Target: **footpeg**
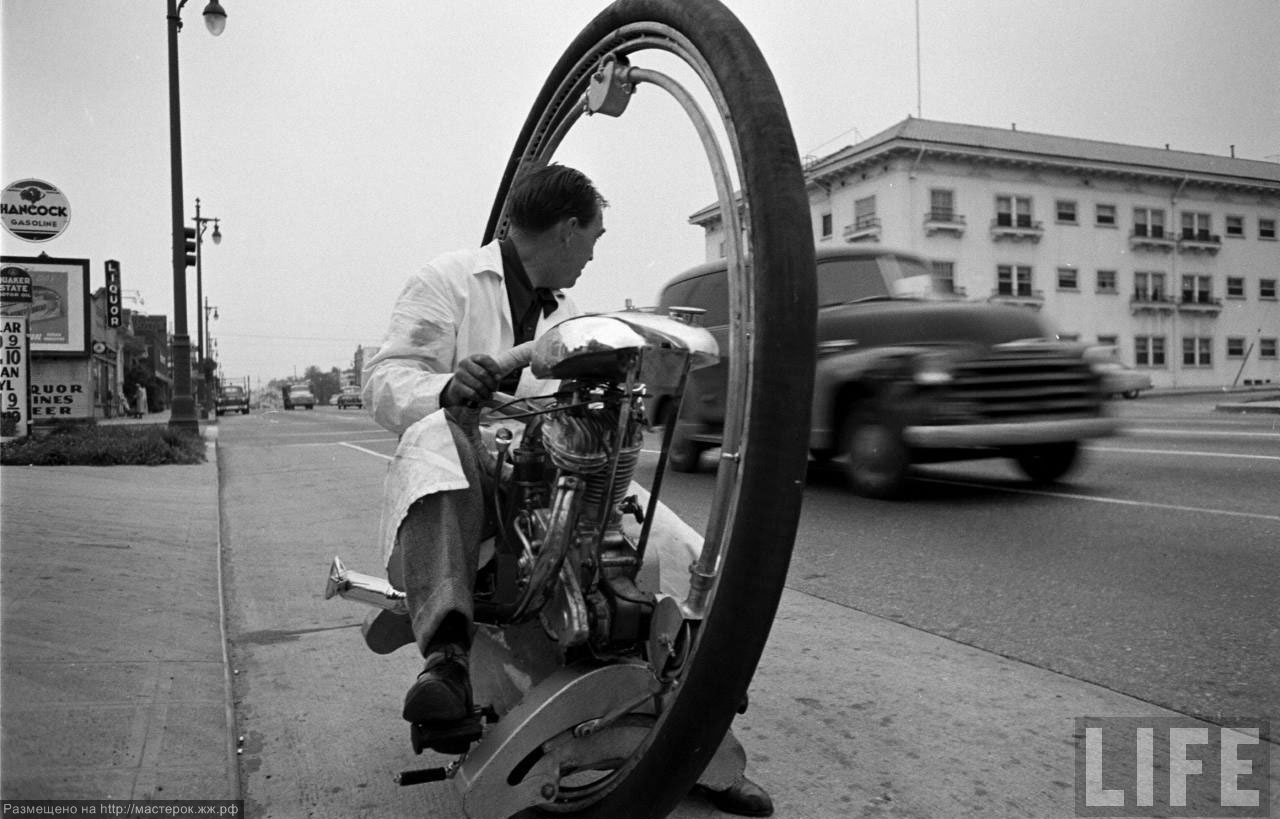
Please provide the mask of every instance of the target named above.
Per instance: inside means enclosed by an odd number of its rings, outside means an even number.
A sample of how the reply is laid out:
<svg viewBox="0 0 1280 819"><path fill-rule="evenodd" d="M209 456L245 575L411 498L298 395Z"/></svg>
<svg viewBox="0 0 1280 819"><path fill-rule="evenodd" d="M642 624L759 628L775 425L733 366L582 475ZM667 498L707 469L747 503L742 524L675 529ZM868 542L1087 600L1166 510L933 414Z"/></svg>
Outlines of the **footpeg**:
<svg viewBox="0 0 1280 819"><path fill-rule="evenodd" d="M482 738L484 723L497 721L497 715L491 706L476 707L471 715L462 719L445 722L433 722L415 723L411 725L411 742L415 754L421 754L426 748L444 754L454 755L466 753L472 744Z"/></svg>
<svg viewBox="0 0 1280 819"><path fill-rule="evenodd" d="M415 770L403 771L395 777L396 783L401 786L409 786L444 781L449 778L449 769L444 767L439 767Z"/></svg>

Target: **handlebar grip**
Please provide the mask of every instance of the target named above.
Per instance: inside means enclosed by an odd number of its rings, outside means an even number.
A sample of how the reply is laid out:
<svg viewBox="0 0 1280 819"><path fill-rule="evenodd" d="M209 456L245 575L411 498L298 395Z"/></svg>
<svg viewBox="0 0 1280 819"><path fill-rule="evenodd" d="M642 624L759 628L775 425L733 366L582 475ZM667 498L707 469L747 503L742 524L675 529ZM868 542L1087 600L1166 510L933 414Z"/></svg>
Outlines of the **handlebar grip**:
<svg viewBox="0 0 1280 819"><path fill-rule="evenodd" d="M528 366L532 359L534 348L534 341L528 341L496 355L493 358L504 375L522 367Z"/></svg>

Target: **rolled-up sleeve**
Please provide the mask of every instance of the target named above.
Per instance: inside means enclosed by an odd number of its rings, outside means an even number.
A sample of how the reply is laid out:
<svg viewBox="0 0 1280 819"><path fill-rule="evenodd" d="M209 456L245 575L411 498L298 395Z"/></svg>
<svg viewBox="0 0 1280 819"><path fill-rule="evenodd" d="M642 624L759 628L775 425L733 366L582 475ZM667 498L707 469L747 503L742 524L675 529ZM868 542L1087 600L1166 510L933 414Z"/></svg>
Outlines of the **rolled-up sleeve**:
<svg viewBox="0 0 1280 819"><path fill-rule="evenodd" d="M464 307L460 302L461 296L438 270L428 266L408 281L397 298L385 339L379 350L366 364L363 374L363 400L376 421L385 428L400 434L419 420L440 409L440 395L452 375L456 358L458 327Z"/></svg>

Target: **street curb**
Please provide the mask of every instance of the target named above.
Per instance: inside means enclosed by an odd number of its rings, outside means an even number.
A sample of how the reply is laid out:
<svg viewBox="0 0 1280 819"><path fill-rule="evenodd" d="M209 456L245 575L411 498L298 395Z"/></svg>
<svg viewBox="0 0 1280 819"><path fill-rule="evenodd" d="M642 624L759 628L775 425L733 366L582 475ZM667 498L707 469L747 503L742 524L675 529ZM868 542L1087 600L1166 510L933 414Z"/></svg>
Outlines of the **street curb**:
<svg viewBox="0 0 1280 819"><path fill-rule="evenodd" d="M215 495L217 502L217 528L214 545L217 557L217 593L219 613L219 626L223 667L226 740L228 763L228 777L234 800L244 800L243 784L239 774L239 744L235 710L233 675L230 660L227 621L227 605L225 589L225 569L222 536L222 502L220 464L217 443L219 429L215 426L207 426L202 431L206 444L206 458L214 465Z"/></svg>
<svg viewBox="0 0 1280 819"><path fill-rule="evenodd" d="M1218 412L1270 414L1280 414L1280 401L1259 401L1255 402L1241 402L1216 405L1214 409Z"/></svg>

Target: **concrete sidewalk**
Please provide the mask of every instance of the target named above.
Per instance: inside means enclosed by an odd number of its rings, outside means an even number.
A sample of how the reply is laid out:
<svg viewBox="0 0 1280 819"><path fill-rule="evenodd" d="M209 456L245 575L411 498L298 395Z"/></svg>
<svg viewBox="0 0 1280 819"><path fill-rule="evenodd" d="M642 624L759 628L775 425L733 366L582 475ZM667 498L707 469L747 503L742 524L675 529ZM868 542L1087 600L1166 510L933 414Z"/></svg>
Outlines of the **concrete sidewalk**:
<svg viewBox="0 0 1280 819"><path fill-rule="evenodd" d="M0 472L0 563L3 573L0 649L0 796L6 799L242 799L222 611L217 458L210 442L208 463L195 466L137 467L4 467ZM752 774L773 792L778 816L811 819L855 815L895 817L1003 816L1068 817L1074 815L1074 717L1087 716L1172 716L1171 712L1112 691L788 589L752 690L751 709L734 723L752 756ZM704 819L718 814L707 803L690 799L676 809L675 819ZM287 802L267 801L267 816L332 815ZM307 788L323 784L324 771L293 771L300 777L321 777ZM1269 808L1280 815L1280 789L1273 785ZM366 799L384 794L370 785Z"/></svg>
<svg viewBox="0 0 1280 819"><path fill-rule="evenodd" d="M0 668L0 796L6 799L239 799L239 789L224 642L219 563L218 475L214 446L209 442L207 463L191 466L133 467L3 467L0 471L0 558L2 565ZM112 419L116 423L167 423L166 412L139 419Z"/></svg>

